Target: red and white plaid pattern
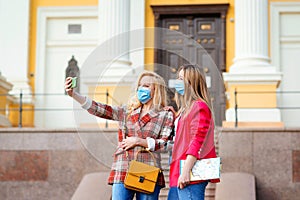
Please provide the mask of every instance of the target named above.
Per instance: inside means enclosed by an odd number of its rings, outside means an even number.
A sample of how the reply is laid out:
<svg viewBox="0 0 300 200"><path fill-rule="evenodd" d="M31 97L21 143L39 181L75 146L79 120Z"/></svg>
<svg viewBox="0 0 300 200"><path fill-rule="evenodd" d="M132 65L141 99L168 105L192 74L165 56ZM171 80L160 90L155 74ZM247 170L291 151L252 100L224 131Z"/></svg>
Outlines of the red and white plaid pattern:
<svg viewBox="0 0 300 200"><path fill-rule="evenodd" d="M159 152L160 149L161 151L164 147L164 143L161 141L167 142L169 136L171 132L173 123L173 119L174 117L172 112L163 110L161 111L151 110L139 120L141 109L142 108L138 108L129 115L126 112L126 108L117 106L111 106L93 101L91 106L88 110L88 112L96 116L107 119L119 121L118 141L121 142L125 136L125 123L127 130L127 136L129 137L133 136L138 137L145 139L148 137L155 139L156 143L155 148L155 152L153 152L157 166L161 167L160 163L161 159ZM109 184L124 182L124 181L129 164L130 161L134 159L134 155L143 148L137 145L136 147L127 151L127 154L122 148L118 147L115 153L110 175L108 179ZM150 154L145 152L142 152L138 154L137 160L146 164L154 165L153 159ZM158 185L165 187L165 184L163 174L161 173L158 179Z"/></svg>

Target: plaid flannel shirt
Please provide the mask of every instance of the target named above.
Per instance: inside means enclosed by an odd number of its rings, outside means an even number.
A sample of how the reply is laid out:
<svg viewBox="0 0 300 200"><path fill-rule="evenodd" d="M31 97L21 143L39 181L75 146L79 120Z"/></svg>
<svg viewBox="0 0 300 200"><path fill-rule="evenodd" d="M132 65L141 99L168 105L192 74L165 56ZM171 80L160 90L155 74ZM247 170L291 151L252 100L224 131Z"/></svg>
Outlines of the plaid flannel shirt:
<svg viewBox="0 0 300 200"><path fill-rule="evenodd" d="M160 163L161 159L159 151L164 149L164 145L167 141L172 129L173 121L174 116L172 112L163 110L159 111L151 110L140 119L141 107L134 110L132 112L129 116L125 107L112 106L93 101L87 98L82 107L88 110L89 113L102 118L119 121L118 140L120 143L125 137L125 131L128 137L134 136L135 137L139 137L145 139L148 137L155 139L155 151L152 152L155 158L156 166L162 168ZM119 183L123 183L129 166L129 162L134 159L134 157L139 150L144 149L140 146L137 146L125 152L121 147L117 147L117 149L113 156L114 158L109 178L108 179L108 184ZM154 165L153 159L149 153L142 152L137 155L137 160L146 164ZM163 173L159 174L157 185L164 187L165 183ZM127 131L124 130L126 126Z"/></svg>

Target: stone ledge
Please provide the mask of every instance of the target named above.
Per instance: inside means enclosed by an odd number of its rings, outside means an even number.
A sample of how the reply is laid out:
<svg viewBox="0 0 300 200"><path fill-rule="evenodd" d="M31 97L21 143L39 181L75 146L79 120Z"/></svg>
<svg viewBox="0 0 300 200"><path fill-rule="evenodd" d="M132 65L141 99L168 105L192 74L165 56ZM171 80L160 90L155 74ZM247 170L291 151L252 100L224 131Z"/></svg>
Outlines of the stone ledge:
<svg viewBox="0 0 300 200"><path fill-rule="evenodd" d="M300 127L293 128L285 127L236 127L238 128L230 127L218 127L217 130L223 132L268 132L272 133L285 132L299 132L300 134Z"/></svg>
<svg viewBox="0 0 300 200"><path fill-rule="evenodd" d="M5 133L34 133L32 134L39 133L74 133L78 132L91 133L99 133L99 131L107 133L115 133L119 130L117 129L108 129L102 128L104 129L96 128L73 128L65 129L67 128L58 129L40 128L0 128L0 134Z"/></svg>
<svg viewBox="0 0 300 200"><path fill-rule="evenodd" d="M238 122L238 128L256 128L280 128L284 127L284 123L282 122ZM224 121L222 124L223 127L226 128L235 128L235 122L230 122Z"/></svg>

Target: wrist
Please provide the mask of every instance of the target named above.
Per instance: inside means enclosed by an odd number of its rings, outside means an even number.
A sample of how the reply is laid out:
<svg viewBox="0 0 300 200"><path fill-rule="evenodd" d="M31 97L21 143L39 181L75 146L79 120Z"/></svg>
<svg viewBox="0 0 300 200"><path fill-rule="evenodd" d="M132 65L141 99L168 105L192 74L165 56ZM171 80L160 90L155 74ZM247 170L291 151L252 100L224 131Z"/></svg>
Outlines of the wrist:
<svg viewBox="0 0 300 200"><path fill-rule="evenodd" d="M78 96L77 92L73 90L72 93L71 97L76 98L74 97Z"/></svg>
<svg viewBox="0 0 300 200"><path fill-rule="evenodd" d="M135 145L137 146L141 146L141 139L138 137L136 137Z"/></svg>

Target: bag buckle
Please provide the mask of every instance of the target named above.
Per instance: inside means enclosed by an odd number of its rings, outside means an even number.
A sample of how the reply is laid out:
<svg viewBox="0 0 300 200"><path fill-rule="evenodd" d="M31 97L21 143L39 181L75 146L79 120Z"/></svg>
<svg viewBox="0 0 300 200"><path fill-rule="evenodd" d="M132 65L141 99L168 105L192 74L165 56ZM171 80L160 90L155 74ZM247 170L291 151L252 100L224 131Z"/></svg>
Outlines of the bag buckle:
<svg viewBox="0 0 300 200"><path fill-rule="evenodd" d="M144 182L145 178L144 176L140 176L139 178L139 182L142 183Z"/></svg>

